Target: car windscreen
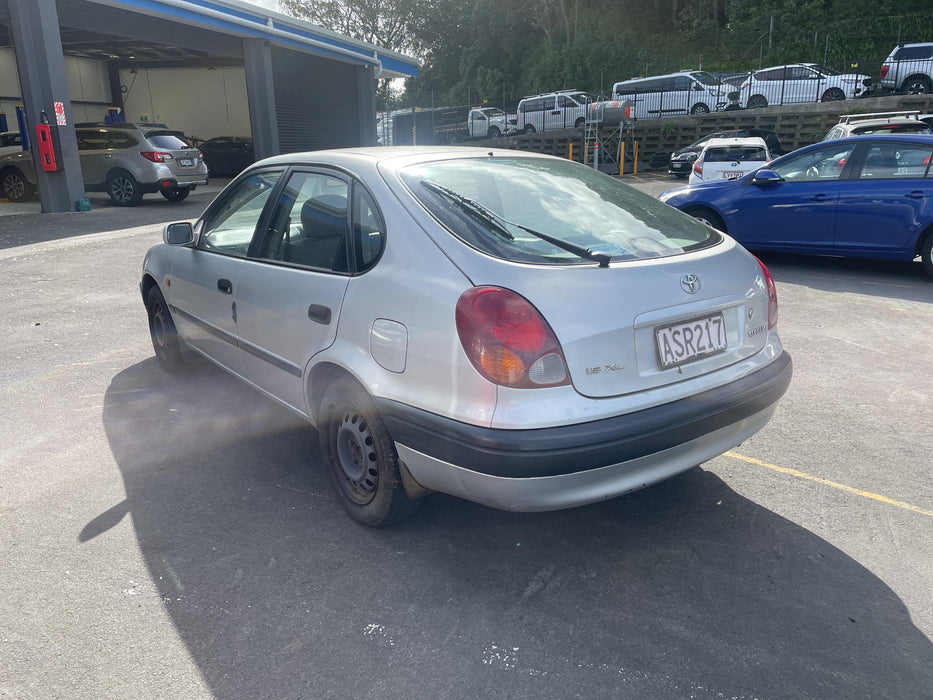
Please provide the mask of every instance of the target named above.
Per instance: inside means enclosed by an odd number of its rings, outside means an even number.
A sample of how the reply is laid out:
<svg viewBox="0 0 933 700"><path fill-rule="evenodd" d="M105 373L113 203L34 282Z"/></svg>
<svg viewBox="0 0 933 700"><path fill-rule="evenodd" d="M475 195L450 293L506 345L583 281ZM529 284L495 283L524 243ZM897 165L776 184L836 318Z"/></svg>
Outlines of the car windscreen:
<svg viewBox="0 0 933 700"><path fill-rule="evenodd" d="M188 143L179 138L176 134L169 132L150 132L145 136L154 147L162 149L174 150L190 148Z"/></svg>
<svg viewBox="0 0 933 700"><path fill-rule="evenodd" d="M485 253L511 261L544 264L587 263L587 259L534 235L541 234L621 261L671 256L716 245L722 238L715 230L685 216L653 198L588 167L563 159L489 157L446 160L403 167L399 176L422 206L456 237Z"/></svg>
<svg viewBox="0 0 933 700"><path fill-rule="evenodd" d="M888 124L861 127L857 127L852 130L852 135L868 135L889 134L893 133L904 134L910 133L915 134L929 134L933 132L925 123L916 123Z"/></svg>
<svg viewBox="0 0 933 700"><path fill-rule="evenodd" d="M713 86L717 86L722 85L722 82L717 78L711 74L703 71L700 71L689 74L694 78L704 85Z"/></svg>
<svg viewBox="0 0 933 700"><path fill-rule="evenodd" d="M767 153L764 148L753 146L731 146L729 147L712 147L707 150L704 156L704 163L741 161L742 162L759 161L763 162L768 160Z"/></svg>

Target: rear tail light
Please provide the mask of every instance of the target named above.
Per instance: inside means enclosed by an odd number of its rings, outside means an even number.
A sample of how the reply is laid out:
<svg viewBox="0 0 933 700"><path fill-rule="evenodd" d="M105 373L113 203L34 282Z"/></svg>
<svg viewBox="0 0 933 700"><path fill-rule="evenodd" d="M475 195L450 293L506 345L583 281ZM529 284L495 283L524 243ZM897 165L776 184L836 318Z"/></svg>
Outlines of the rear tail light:
<svg viewBox="0 0 933 700"><path fill-rule="evenodd" d="M767 289L768 297L768 330L776 327L778 320L778 303L775 283L771 274L762 261L756 257L756 259L761 269Z"/></svg>
<svg viewBox="0 0 933 700"><path fill-rule="evenodd" d="M883 80L886 76L890 69L890 65L884 63L881 67L880 74L880 78Z"/></svg>
<svg viewBox="0 0 933 700"><path fill-rule="evenodd" d="M197 159L198 163L204 162L203 161L203 155L201 151L197 151Z"/></svg>
<svg viewBox="0 0 933 700"><path fill-rule="evenodd" d="M156 163L161 163L174 160L172 154L165 152L140 152L140 155L149 160Z"/></svg>
<svg viewBox="0 0 933 700"><path fill-rule="evenodd" d="M693 169L694 173L699 176L702 176L703 170L703 158L701 157L694 162Z"/></svg>
<svg viewBox="0 0 933 700"><path fill-rule="evenodd" d="M562 350L551 328L541 314L523 297L512 291L497 287L474 287L461 295L456 308L456 326L461 343L472 364L482 376L495 384L518 388L535 388L565 385L570 383Z"/></svg>

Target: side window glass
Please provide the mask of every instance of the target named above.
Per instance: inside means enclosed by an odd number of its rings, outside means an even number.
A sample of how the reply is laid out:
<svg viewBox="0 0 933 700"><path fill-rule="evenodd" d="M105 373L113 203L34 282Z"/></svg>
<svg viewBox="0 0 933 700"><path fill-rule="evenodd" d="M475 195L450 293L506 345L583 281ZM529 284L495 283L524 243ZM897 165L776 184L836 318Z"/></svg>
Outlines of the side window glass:
<svg viewBox="0 0 933 700"><path fill-rule="evenodd" d="M291 176L275 207L266 241L260 254L261 258L297 264L322 270L344 272L349 271L346 246L348 229L348 184L344 180L322 173L299 172Z"/></svg>
<svg viewBox="0 0 933 700"><path fill-rule="evenodd" d="M369 193L359 185L354 190L354 244L356 252L358 272L363 272L372 267L378 259L385 244L385 235L384 226L375 203Z"/></svg>
<svg viewBox="0 0 933 700"><path fill-rule="evenodd" d="M933 148L921 145L899 144L886 144L874 144L869 151L860 174L860 179L895 178L923 178L927 172Z"/></svg>
<svg viewBox="0 0 933 700"><path fill-rule="evenodd" d="M198 247L204 249L241 257L246 256L264 207L282 172L261 172L253 174L241 181L216 210L210 212L204 221L199 239Z"/></svg>
<svg viewBox="0 0 933 700"><path fill-rule="evenodd" d="M109 135L109 143L108 147L111 149L125 149L136 145L137 141L131 136L129 134L117 132L114 132Z"/></svg>
<svg viewBox="0 0 933 700"><path fill-rule="evenodd" d="M801 182L835 180L840 178L854 146L849 145L831 144L791 158L773 169L788 182Z"/></svg>

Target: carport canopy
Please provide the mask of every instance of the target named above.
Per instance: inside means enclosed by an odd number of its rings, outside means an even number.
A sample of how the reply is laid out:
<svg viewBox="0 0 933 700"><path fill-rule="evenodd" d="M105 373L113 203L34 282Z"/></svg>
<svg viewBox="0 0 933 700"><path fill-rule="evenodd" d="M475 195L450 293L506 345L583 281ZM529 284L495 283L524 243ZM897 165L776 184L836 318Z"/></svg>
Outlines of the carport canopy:
<svg viewBox="0 0 933 700"><path fill-rule="evenodd" d="M31 136L44 113L50 123L59 169L43 171L34 153L43 212L73 211L85 194L82 179L64 59L66 54L107 63L113 106L121 106L120 69L242 66L245 70L247 105L256 158L287 152L376 143L375 79L417 76L418 63L411 57L362 42L257 6L233 0L0 0L0 42L5 37L14 47L25 114Z"/></svg>

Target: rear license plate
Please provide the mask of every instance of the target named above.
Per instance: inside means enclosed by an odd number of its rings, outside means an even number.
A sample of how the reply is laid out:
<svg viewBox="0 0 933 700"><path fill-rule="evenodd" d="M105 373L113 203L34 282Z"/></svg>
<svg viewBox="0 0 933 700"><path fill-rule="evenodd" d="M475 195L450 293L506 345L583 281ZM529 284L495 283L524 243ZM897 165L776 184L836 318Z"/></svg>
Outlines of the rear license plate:
<svg viewBox="0 0 933 700"><path fill-rule="evenodd" d="M193 163L192 159L186 158L180 158L179 162L181 166L190 167Z"/></svg>
<svg viewBox="0 0 933 700"><path fill-rule="evenodd" d="M722 312L688 321L655 328L658 355L662 368L667 368L685 364L701 358L721 353L727 349L726 334Z"/></svg>
<svg viewBox="0 0 933 700"><path fill-rule="evenodd" d="M726 171L722 173L723 178L727 180L738 179L745 175L745 173L740 171Z"/></svg>

